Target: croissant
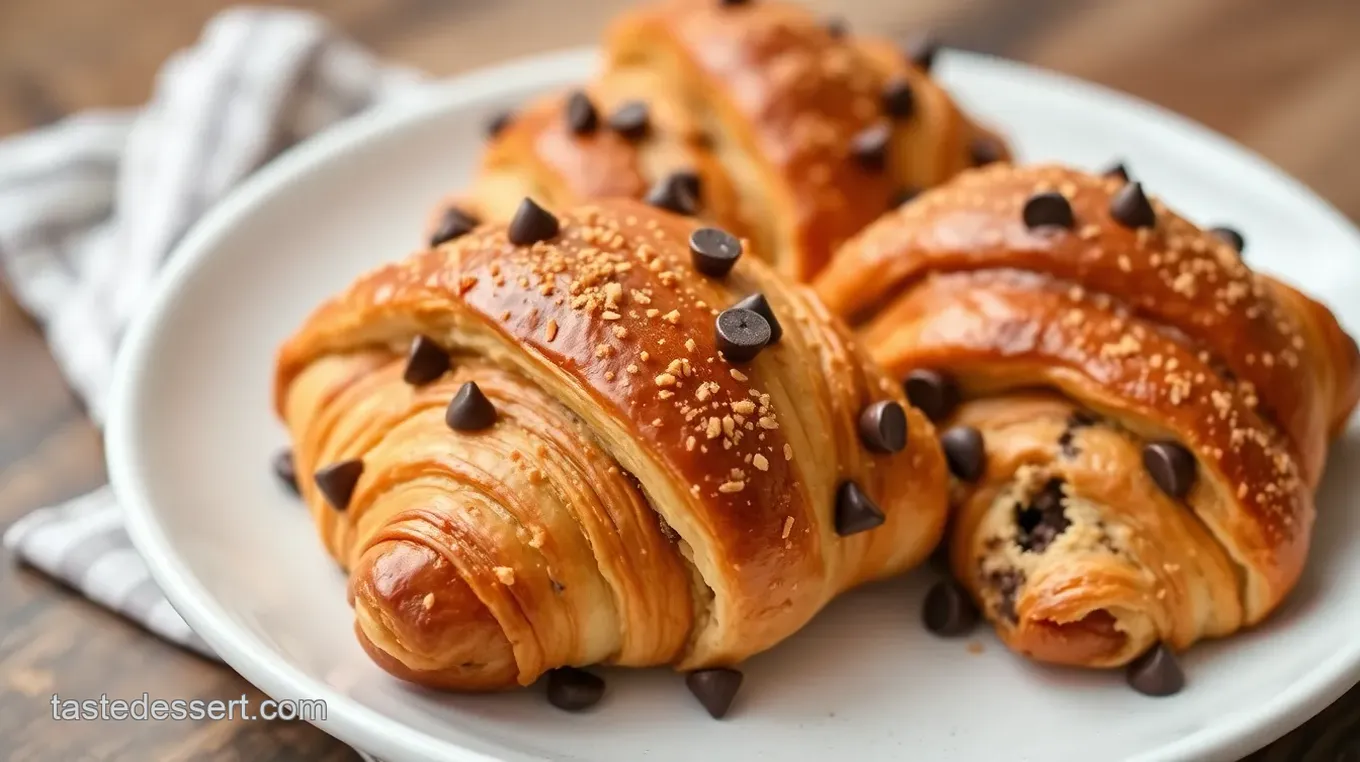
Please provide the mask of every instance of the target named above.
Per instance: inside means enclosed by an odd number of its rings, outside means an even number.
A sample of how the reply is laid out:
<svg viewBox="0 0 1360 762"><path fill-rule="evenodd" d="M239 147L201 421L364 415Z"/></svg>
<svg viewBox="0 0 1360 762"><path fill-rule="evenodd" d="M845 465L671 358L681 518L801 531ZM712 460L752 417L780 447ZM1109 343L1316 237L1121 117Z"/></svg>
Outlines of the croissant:
<svg viewBox="0 0 1360 762"><path fill-rule="evenodd" d="M526 199L509 225L484 225L439 247L374 271L316 311L279 351L276 406L291 435L298 474L317 474L299 485L325 547L347 572L359 641L376 662L398 677L433 687L477 691L529 683L549 669L598 663L697 670L733 665L793 634L834 595L859 583L903 570L926 556L942 534L947 506L947 467L931 422L906 403L901 387L867 359L805 287L792 286L743 251L740 239L631 200L603 201L555 216Z"/></svg>
<svg viewBox="0 0 1360 762"><path fill-rule="evenodd" d="M602 72L583 88L534 103L512 119L497 121L472 190L442 205L431 220L431 233L464 226L467 220L507 220L525 195L556 209L580 200L613 197L645 198L670 210L694 214L752 241L786 276L806 281L824 265L835 247L890 207L972 165L1007 158L1006 145L996 136L970 122L928 72L936 48L926 44L909 56L884 41L848 36L839 25L829 26L800 6L776 1L664 0L622 14L609 31Z"/></svg>
<svg viewBox="0 0 1360 762"><path fill-rule="evenodd" d="M1119 172L1098 176L1056 166L994 166L968 172L871 226L845 245L814 287L829 309L852 320L869 352L908 387L908 397L948 428L941 437L954 478L948 548L951 569L1012 649L1043 661L1092 667L1117 667L1148 653L1165 659L1200 639L1227 635L1265 618L1296 582L1305 560L1329 437L1340 431L1360 395L1357 348L1326 308L1281 282L1253 272L1240 258L1241 236L1229 230L1200 231Z"/></svg>

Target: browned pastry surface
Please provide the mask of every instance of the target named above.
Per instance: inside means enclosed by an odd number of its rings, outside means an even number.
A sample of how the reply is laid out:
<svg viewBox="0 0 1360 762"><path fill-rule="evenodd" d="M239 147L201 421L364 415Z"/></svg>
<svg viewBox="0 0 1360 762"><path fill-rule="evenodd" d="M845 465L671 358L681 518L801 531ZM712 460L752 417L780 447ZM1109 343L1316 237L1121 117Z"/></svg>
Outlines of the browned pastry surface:
<svg viewBox="0 0 1360 762"><path fill-rule="evenodd" d="M309 478L299 479L324 543L349 573L360 639L376 661L399 676L429 685L474 690L531 682L548 668L601 662L693 668L736 663L792 634L838 591L901 570L923 559L942 532L946 501L945 466L930 422L909 406L906 448L888 455L866 449L856 427L861 410L878 400L904 401L900 386L870 362L806 289L789 285L749 256L724 278L695 272L687 243L695 222L630 201L576 208L561 217L561 233L529 247L511 244L504 226L484 226L454 242L373 272L317 311L280 352L276 389L279 411L292 433L299 474L357 458L364 468L345 510L333 508ZM732 365L716 350L714 320L719 311L752 293L763 292L783 329L782 338L746 364ZM445 421L449 399L467 381L475 382L497 411L494 425L479 431L454 431ZM842 537L835 529L837 494L848 481L857 485L885 514L882 526ZM403 382L403 354L418 334L433 340L452 357L452 370L422 387Z"/></svg>

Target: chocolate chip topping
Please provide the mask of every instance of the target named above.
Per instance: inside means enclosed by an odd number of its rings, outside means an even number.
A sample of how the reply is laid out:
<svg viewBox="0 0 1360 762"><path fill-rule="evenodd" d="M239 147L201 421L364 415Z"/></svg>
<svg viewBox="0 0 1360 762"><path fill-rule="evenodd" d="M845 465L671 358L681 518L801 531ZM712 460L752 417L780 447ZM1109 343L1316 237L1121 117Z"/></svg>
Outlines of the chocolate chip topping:
<svg viewBox="0 0 1360 762"><path fill-rule="evenodd" d="M928 72L932 69L940 47L938 40L932 34L926 33L915 37L907 44L906 51L908 59L912 64L923 70Z"/></svg>
<svg viewBox="0 0 1360 762"><path fill-rule="evenodd" d="M967 634L975 627L979 620L979 612L969 595L962 587L952 580L944 580L936 583L930 590L925 599L922 611L922 620L926 628L934 634L949 637Z"/></svg>
<svg viewBox="0 0 1360 762"><path fill-rule="evenodd" d="M1062 480L1050 479L1040 492L1033 497L1028 505L1017 505L1015 519L1017 528L1016 533L1016 543L1022 550L1035 553L1043 553L1051 543L1069 527L1071 523L1065 515L1064 504L1065 496L1062 490Z"/></svg>
<svg viewBox="0 0 1360 762"><path fill-rule="evenodd" d="M686 675L685 681L688 688L714 719L723 718L730 708L743 680L742 672L729 668L711 668L694 671Z"/></svg>
<svg viewBox="0 0 1360 762"><path fill-rule="evenodd" d="M956 426L945 431L940 440L950 471L959 479L966 482L975 482L983 475L985 468L985 451L983 437L976 428L965 426Z"/></svg>
<svg viewBox="0 0 1360 762"><path fill-rule="evenodd" d="M969 155L973 166L978 167L985 166L1002 160L1005 156L1004 146L999 139L990 135L983 134L973 137L969 143Z"/></svg>
<svg viewBox="0 0 1360 762"><path fill-rule="evenodd" d="M674 181L681 185L683 190L687 193L694 199L696 206L701 196L701 179L698 173L692 170L678 170L670 174Z"/></svg>
<svg viewBox="0 0 1360 762"><path fill-rule="evenodd" d="M1111 200L1110 213L1113 218L1122 225L1129 228L1154 227L1156 222L1155 212L1143 191L1141 183L1129 182L1122 187Z"/></svg>
<svg viewBox="0 0 1360 762"><path fill-rule="evenodd" d="M885 453L899 452L905 448L907 439L907 418L901 405L891 400L883 400L869 405L862 411L858 421L858 429L861 440L866 447L874 452Z"/></svg>
<svg viewBox="0 0 1360 762"><path fill-rule="evenodd" d="M770 342L771 330L769 322L754 310L742 308L730 308L720 313L715 322L715 331L717 347L727 361L733 363L745 363L753 359Z"/></svg>
<svg viewBox="0 0 1360 762"><path fill-rule="evenodd" d="M773 346L779 342L783 334L781 325L763 293L756 293L743 298L732 306L736 308L748 309L754 311L766 320L770 327L770 336L767 346Z"/></svg>
<svg viewBox="0 0 1360 762"><path fill-rule="evenodd" d="M639 140L645 137L650 130L649 111L647 104L642 101L629 101L620 106L609 118L609 127L614 131L629 140Z"/></svg>
<svg viewBox="0 0 1360 762"><path fill-rule="evenodd" d="M958 403L959 397L958 389L952 378L937 371L925 369L911 371L904 382L904 391L910 403L921 411L933 422L943 421L951 413Z"/></svg>
<svg viewBox="0 0 1360 762"><path fill-rule="evenodd" d="M1028 199L1023 208L1022 216L1027 228L1034 229L1044 227L1053 227L1071 230L1074 224L1073 210L1065 195L1055 191L1035 194Z"/></svg>
<svg viewBox="0 0 1360 762"><path fill-rule="evenodd" d="M275 454L271 460L272 470L281 483L295 495L299 494L299 489L292 450L285 448Z"/></svg>
<svg viewBox="0 0 1360 762"><path fill-rule="evenodd" d="M526 196L522 201L508 227L507 234L509 241L515 245L526 246L542 241L547 241L557 236L560 230L559 219Z"/></svg>
<svg viewBox="0 0 1360 762"><path fill-rule="evenodd" d="M832 17L825 20L824 24L824 28L829 35L834 39L840 39L844 37L848 31L848 25L845 19L840 17Z"/></svg>
<svg viewBox="0 0 1360 762"><path fill-rule="evenodd" d="M1175 499L1182 499L1187 495L1195 482L1197 469L1194 456L1180 443L1172 441L1158 441L1147 444L1143 449L1143 463L1151 478L1164 493Z"/></svg>
<svg viewBox="0 0 1360 762"><path fill-rule="evenodd" d="M921 192L921 188L911 187L906 187L896 192L893 197L891 204L891 208L899 207L914 200Z"/></svg>
<svg viewBox="0 0 1360 762"><path fill-rule="evenodd" d="M570 131L577 135L586 135L594 132L598 126L598 115L594 105L587 94L581 90L576 90L569 95L565 107L565 115L566 123Z"/></svg>
<svg viewBox="0 0 1360 762"><path fill-rule="evenodd" d="M914 110L914 93L907 79L894 79L885 86L881 98L883 110L887 115L896 119L905 119L910 117Z"/></svg>
<svg viewBox="0 0 1360 762"><path fill-rule="evenodd" d="M866 170L873 171L881 171L886 167L887 161L888 147L891 139L891 131L887 124L877 123L865 129L852 138L851 147L851 153L857 163Z"/></svg>
<svg viewBox="0 0 1360 762"><path fill-rule="evenodd" d="M362 460L354 459L335 463L314 473L314 481L319 490L330 505L338 511L347 509L358 480L363 473L364 467Z"/></svg>
<svg viewBox="0 0 1360 762"><path fill-rule="evenodd" d="M851 480L841 483L837 493L834 517L834 526L838 535L847 536L878 527L884 523L885 517L880 508Z"/></svg>
<svg viewBox="0 0 1360 762"><path fill-rule="evenodd" d="M655 183L643 199L647 204L679 214L689 216L696 215L698 208L698 195L695 191L698 178L693 172L677 172L666 176Z"/></svg>
<svg viewBox="0 0 1360 762"><path fill-rule="evenodd" d="M472 231L479 224L479 220L472 215L456 207L449 207L444 213L438 226L430 237L430 246L434 247L446 242L456 239Z"/></svg>
<svg viewBox="0 0 1360 762"><path fill-rule="evenodd" d="M1114 177L1119 179L1126 183L1131 179L1129 173L1125 164L1121 162L1112 165L1104 170L1102 174L1107 177Z"/></svg>
<svg viewBox="0 0 1360 762"><path fill-rule="evenodd" d="M1236 250L1239 254L1244 251L1245 241L1243 237L1237 230L1227 227L1221 226L1210 229L1210 233L1226 242Z"/></svg>
<svg viewBox="0 0 1360 762"><path fill-rule="evenodd" d="M593 706L601 700L605 691L605 683L602 678L584 670L572 667L561 667L549 671L547 675L546 693L549 702L555 707L568 711L580 711Z"/></svg>
<svg viewBox="0 0 1360 762"><path fill-rule="evenodd" d="M513 112L506 110L497 113L487 120L485 127L486 136L489 138L495 138L508 126L513 119Z"/></svg>
<svg viewBox="0 0 1360 762"><path fill-rule="evenodd" d="M1163 644L1158 644L1131 662L1127 667L1126 676L1128 684L1138 692L1148 696L1161 697L1177 694L1184 687L1185 681L1184 675L1173 652Z"/></svg>
<svg viewBox="0 0 1360 762"><path fill-rule="evenodd" d="M465 432L482 430L491 426L495 423L497 416L496 408L485 396L475 382L470 381L463 384L447 408L445 418L446 424L452 429Z"/></svg>
<svg viewBox="0 0 1360 762"><path fill-rule="evenodd" d="M706 275L714 277L722 277L728 274L744 251L740 240L723 230L709 227L696 229L690 236L689 245L693 264L696 270Z"/></svg>
<svg viewBox="0 0 1360 762"><path fill-rule="evenodd" d="M407 359L407 364L403 374L403 381L413 386L423 386L440 378L450 367L448 355L435 341L424 335L418 335L412 343Z"/></svg>

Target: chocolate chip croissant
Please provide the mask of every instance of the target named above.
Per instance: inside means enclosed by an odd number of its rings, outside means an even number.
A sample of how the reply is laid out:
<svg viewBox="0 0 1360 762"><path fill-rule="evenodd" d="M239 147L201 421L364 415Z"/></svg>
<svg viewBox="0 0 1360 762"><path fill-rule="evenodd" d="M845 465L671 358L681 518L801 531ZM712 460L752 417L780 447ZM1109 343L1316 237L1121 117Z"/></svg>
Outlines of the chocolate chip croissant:
<svg viewBox="0 0 1360 762"><path fill-rule="evenodd" d="M1044 661L1096 667L1123 665L1163 643L1172 651L1262 621L1296 583L1307 555L1317 487L1330 438L1342 428L1360 393L1357 348L1326 308L1279 281L1253 272L1240 258L1241 237L1230 231L1202 232L1118 172L1100 177L1055 166L1018 168L999 165L967 173L881 220L846 245L814 286L831 311L851 318L865 347L907 386L908 396L950 428L941 436L955 480L949 546L951 567L1011 648Z"/></svg>
<svg viewBox="0 0 1360 762"><path fill-rule="evenodd" d="M608 33L602 72L582 88L534 103L509 120L498 120L473 188L435 216L432 233L462 227L467 219L506 220L525 195L555 209L586 198L640 197L676 212L693 213L752 241L787 276L806 281L823 266L836 246L901 200L974 164L1004 159L1008 154L1000 139L970 122L929 74L935 48L927 44L908 55L883 41L849 36L840 27L828 26L801 6L777 1L663 0L622 14Z"/></svg>
<svg viewBox="0 0 1360 762"><path fill-rule="evenodd" d="M275 402L293 440L300 487L326 548L348 572L358 638L375 661L400 678L445 689L482 690L527 683L564 664L672 665L685 671L734 664L789 637L835 595L851 586L905 569L927 555L944 530L948 471L931 423L906 403L900 386L869 361L806 289L788 284L742 251L741 240L634 201L605 201L554 216L526 199L509 225L484 226L442 246L373 272L315 312L279 352Z"/></svg>

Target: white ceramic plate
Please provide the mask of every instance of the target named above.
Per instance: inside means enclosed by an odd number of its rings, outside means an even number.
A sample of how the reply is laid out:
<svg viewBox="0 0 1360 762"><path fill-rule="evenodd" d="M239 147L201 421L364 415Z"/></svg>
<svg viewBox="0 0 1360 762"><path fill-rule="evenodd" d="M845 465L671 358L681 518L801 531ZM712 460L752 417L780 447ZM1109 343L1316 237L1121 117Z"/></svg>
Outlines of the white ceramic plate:
<svg viewBox="0 0 1360 762"><path fill-rule="evenodd" d="M324 698L330 703L326 731L389 760L576 759L620 760L807 760L827 758L945 760L1078 759L1207 760L1236 758L1282 734L1334 700L1360 676L1360 510L1360 426L1337 445L1321 495L1315 547L1306 575L1282 611L1255 632L1193 649L1185 661L1189 688L1167 700L1141 697L1126 687L1121 675L1037 667L1011 655L987 632L978 632L981 654L923 632L918 614L929 571L856 592L839 600L790 641L748 663L740 702L725 722L708 719L675 674L662 670L607 670L608 697L594 712L574 716L555 710L533 689L494 696L445 696L408 688L371 665L354 640L342 576L320 549L307 516L274 482L267 460L285 440L268 398L274 349L315 305L369 267L413 251L430 202L463 183L480 148L482 122L492 111L588 75L593 54L580 51L527 61L458 80L415 106L363 117L279 159L211 213L184 242L125 346L107 435L111 478L128 511L131 534L176 608L246 678L276 698ZM951 53L939 73L968 108L1012 137L1026 160L1057 158L1093 168L1122 157L1151 189L1201 222L1231 222L1244 231L1252 263L1285 276L1332 304L1353 332L1360 327L1360 278L1360 237L1339 214L1296 182L1220 137L1161 110L1094 87L1010 63Z"/></svg>

